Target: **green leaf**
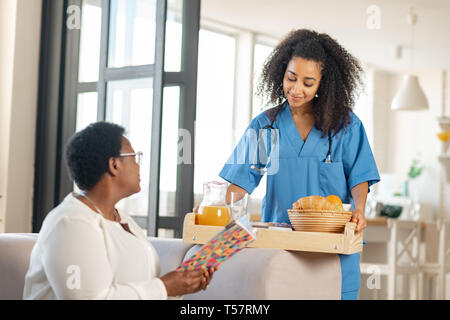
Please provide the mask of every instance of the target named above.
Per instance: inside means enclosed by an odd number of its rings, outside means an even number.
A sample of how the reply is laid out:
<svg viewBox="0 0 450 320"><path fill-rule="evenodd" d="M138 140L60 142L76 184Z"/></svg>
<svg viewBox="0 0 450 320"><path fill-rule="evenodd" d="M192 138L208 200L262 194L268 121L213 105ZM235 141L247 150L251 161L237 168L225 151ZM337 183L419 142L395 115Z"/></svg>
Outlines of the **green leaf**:
<svg viewBox="0 0 450 320"><path fill-rule="evenodd" d="M424 166L418 166L419 164L419 160L415 159L413 159L412 163L409 169L408 176L409 178L413 179L419 176L422 172L424 168Z"/></svg>

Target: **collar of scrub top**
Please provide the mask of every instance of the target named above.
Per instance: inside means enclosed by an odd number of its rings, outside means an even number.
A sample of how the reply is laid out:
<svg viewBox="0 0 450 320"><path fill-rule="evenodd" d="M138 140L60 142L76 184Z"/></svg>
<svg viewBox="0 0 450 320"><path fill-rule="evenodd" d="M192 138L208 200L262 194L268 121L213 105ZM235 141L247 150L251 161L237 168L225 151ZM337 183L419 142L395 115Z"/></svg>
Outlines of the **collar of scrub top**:
<svg viewBox="0 0 450 320"><path fill-rule="evenodd" d="M257 141L257 148L259 145L263 130L272 129L276 129L273 127L274 121L275 123L276 118L281 111L284 103L283 103L278 106L274 108L276 112L269 115L268 113L268 115L271 120L271 121L270 125L267 125L262 128L259 133ZM323 162L328 163L332 163L331 155L332 143L332 139L331 132L328 132L328 138L329 146L327 155ZM267 170L266 167L261 168L257 168L254 164L251 167L251 169L264 173L268 171ZM253 159L254 163L257 158L257 153L258 147L257 149L256 147L255 152ZM277 136L275 132L275 144L277 141ZM268 164L270 160L270 153L267 161Z"/></svg>

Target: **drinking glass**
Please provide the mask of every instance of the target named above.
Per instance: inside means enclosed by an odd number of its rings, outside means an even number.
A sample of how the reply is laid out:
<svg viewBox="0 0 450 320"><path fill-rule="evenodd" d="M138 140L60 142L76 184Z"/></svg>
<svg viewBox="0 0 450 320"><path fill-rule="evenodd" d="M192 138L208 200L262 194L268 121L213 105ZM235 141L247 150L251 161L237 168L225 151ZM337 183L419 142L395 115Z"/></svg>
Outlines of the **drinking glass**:
<svg viewBox="0 0 450 320"><path fill-rule="evenodd" d="M236 221L238 221L243 218L247 220L248 220L247 210L248 198L248 193L242 192L231 192L231 200L230 204L231 214L231 218Z"/></svg>

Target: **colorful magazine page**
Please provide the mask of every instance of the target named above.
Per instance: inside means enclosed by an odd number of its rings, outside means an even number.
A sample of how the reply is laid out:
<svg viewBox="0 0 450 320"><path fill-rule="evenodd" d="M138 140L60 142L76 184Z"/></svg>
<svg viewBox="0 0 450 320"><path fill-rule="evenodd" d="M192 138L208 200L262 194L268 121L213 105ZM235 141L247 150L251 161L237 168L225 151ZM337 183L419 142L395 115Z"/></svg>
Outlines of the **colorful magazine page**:
<svg viewBox="0 0 450 320"><path fill-rule="evenodd" d="M189 259L183 262L176 270L179 271L187 271L205 268L215 268L235 254L247 246L256 239L255 235L238 222L232 221L226 226L224 230L220 232L204 245Z"/></svg>

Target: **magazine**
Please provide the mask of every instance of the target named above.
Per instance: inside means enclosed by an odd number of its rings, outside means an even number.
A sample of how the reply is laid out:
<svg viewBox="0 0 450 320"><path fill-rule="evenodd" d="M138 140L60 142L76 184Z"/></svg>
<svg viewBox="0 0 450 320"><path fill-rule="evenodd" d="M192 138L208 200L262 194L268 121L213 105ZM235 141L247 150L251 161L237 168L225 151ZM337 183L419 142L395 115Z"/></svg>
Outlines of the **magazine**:
<svg viewBox="0 0 450 320"><path fill-rule="evenodd" d="M246 247L256 239L255 234L249 230L241 223L234 220L224 227L226 228L217 234L205 244L190 258L182 263L176 270L179 271L187 271L205 268L215 268L241 250Z"/></svg>

